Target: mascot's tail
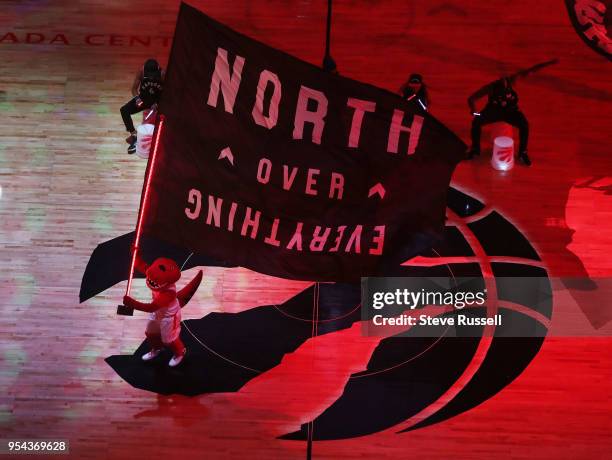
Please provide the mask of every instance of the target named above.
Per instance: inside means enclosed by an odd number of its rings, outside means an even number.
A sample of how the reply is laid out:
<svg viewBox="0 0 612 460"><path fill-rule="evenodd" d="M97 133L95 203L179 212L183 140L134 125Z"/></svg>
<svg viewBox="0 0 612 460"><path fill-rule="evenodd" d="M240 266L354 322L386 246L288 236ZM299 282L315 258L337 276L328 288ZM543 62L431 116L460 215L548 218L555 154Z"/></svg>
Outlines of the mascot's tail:
<svg viewBox="0 0 612 460"><path fill-rule="evenodd" d="M185 306L193 296L197 290L202 280L203 276L203 272L200 270L196 276L185 286L181 290L177 292L177 298L181 307L181 308Z"/></svg>

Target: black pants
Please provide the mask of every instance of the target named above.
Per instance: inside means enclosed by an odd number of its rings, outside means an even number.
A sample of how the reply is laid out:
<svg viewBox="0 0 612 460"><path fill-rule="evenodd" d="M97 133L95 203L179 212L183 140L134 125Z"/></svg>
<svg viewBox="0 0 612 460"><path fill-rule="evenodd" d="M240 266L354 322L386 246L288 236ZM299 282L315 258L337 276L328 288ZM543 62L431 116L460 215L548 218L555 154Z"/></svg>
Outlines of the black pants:
<svg viewBox="0 0 612 460"><path fill-rule="evenodd" d="M140 97L136 96L127 103L121 107L120 112L127 131L131 133L135 131L134 125L132 120L131 115L141 112L146 109L150 108L155 103L152 101L146 101L141 99Z"/></svg>
<svg viewBox="0 0 612 460"><path fill-rule="evenodd" d="M480 139L482 126L496 122L503 121L519 129L519 153L526 152L528 143L529 127L528 122L524 114L519 109L504 109L491 106L486 106L479 116L474 116L472 122L471 133L472 149L478 153L480 150Z"/></svg>

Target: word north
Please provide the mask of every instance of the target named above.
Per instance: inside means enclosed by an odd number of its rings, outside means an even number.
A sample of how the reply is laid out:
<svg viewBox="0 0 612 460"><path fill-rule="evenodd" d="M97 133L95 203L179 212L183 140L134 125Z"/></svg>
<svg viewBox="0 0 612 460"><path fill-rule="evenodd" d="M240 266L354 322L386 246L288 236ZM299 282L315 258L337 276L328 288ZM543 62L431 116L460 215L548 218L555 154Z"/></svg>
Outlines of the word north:
<svg viewBox="0 0 612 460"><path fill-rule="evenodd" d="M214 68L210 82L207 104L217 109L222 98L224 111L233 115L237 96L241 86L243 70L247 62L243 56L235 55L230 69L228 53L226 49L218 47ZM326 123L326 118L328 114L329 100L324 92L300 84L293 120L292 139L297 140L305 139L305 125L311 126L310 142L320 145ZM277 125L279 118L279 108L283 91L283 85L278 75L270 70L264 68L259 75L251 116L254 123L271 131ZM418 145L424 119L421 115L413 115L411 120L406 121L406 113L399 109L394 109L388 123L386 152L394 154L399 154L400 136L407 134L408 138L406 155L413 155ZM352 97L348 97L344 108L352 113L350 129L346 136L346 147L355 149L359 147L365 117L381 117L380 113L376 114L376 102Z"/></svg>

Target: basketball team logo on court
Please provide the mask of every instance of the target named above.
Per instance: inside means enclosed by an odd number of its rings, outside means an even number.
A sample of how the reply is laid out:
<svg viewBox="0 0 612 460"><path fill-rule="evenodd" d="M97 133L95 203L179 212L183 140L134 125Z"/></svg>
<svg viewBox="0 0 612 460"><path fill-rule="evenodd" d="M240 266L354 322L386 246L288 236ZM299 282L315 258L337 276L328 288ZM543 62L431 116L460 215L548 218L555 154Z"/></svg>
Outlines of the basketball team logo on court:
<svg viewBox="0 0 612 460"><path fill-rule="evenodd" d="M569 16L576 31L583 41L592 49L611 60L612 60L612 0L565 0Z"/></svg>
<svg viewBox="0 0 612 460"><path fill-rule="evenodd" d="M493 338L471 337L421 337L417 327L408 332L381 339L363 371L351 375L341 395L323 412L296 432L285 434L284 439L307 440L309 423L315 427L312 440L346 439L392 429L399 433L441 422L476 407L499 392L522 373L539 351L549 326L552 310L552 293L547 273L536 251L516 227L497 212L470 196L451 187L448 196L448 218L443 240L432 249L404 263L393 276L432 277L482 277L485 272L492 273L494 278L484 279L509 325L496 329ZM193 396L208 393L237 391L254 378L277 366L286 354L293 352L311 338L313 301L316 287L310 287L281 305L257 306L239 313L212 313L200 319L187 319L182 337L190 352L189 358L179 370L169 370L162 359L158 365L142 362L140 358L149 349L145 341L133 355L114 355L106 360L122 378L135 387L163 394L176 393ZM319 301L318 335L337 333L360 321L360 285L347 283L325 283L316 294ZM534 331L530 337L520 337L525 329ZM511 283L520 277L521 289Z"/></svg>

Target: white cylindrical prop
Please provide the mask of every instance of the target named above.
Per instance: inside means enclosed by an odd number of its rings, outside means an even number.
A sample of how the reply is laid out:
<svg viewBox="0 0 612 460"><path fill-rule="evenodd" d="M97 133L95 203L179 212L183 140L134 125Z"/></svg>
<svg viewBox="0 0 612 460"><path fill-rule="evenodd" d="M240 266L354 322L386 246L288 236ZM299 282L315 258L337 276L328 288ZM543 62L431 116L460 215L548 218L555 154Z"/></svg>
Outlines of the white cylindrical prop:
<svg viewBox="0 0 612 460"><path fill-rule="evenodd" d="M149 153L151 146L152 138L155 126L152 124L144 124L137 127L137 134L136 153L140 158L147 159L149 155Z"/></svg>
<svg viewBox="0 0 612 460"><path fill-rule="evenodd" d="M494 139L494 145L491 160L491 164L494 169L501 171L507 171L513 168L514 164L514 142L511 137L501 136Z"/></svg>

